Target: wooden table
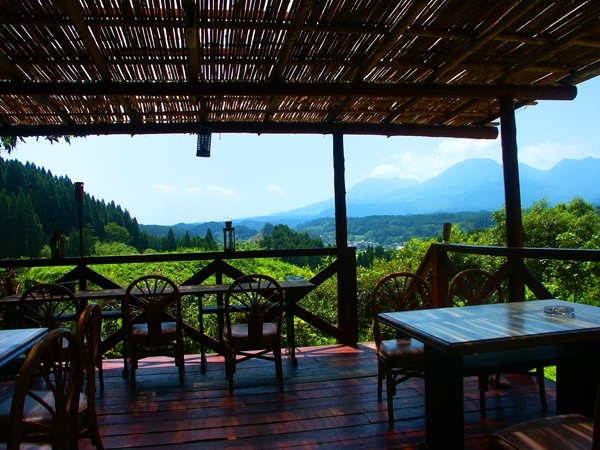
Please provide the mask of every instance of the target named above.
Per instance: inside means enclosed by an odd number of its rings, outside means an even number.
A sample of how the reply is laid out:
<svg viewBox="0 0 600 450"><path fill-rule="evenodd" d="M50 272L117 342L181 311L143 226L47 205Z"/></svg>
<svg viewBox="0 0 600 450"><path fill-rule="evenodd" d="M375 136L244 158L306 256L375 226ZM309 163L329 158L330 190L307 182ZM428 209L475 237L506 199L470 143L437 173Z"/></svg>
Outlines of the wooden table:
<svg viewBox="0 0 600 450"><path fill-rule="evenodd" d="M0 367L12 360L14 358L30 348L49 332L47 328L32 328L28 329L0 330Z"/></svg>
<svg viewBox="0 0 600 450"><path fill-rule="evenodd" d="M230 284L202 284L200 285L182 285L178 287L182 296L191 295L198 297L199 313L199 331L184 322L184 330L186 334L200 343L201 349L201 370L204 374L206 370L206 359L205 354L207 346L216 351L220 351L222 342L204 334L204 314L217 313L221 318L224 312L223 296L229 288ZM297 366L295 355L294 307L298 299L315 288L314 284L308 281L281 281L280 283L285 295L285 304L287 339L288 343L287 354L293 365ZM124 300L126 288L113 289L76 291L75 294L84 307L87 302L108 299ZM8 306L17 304L20 299L19 293L0 299L0 303ZM203 298L208 295L217 295L217 306L203 306ZM121 311L103 311L103 317L121 318ZM125 339L124 333L120 331L119 339ZM220 319L219 329L223 329L224 323ZM108 343L109 348L114 345L112 341Z"/></svg>
<svg viewBox="0 0 600 450"><path fill-rule="evenodd" d="M536 301L387 313L380 314L380 321L425 343L425 377L426 443L421 447L432 449L463 449L464 420L463 413L463 377L485 373L491 373L540 365L557 365L557 413L581 412L587 415L593 414L593 405L600 375L600 308L552 299ZM575 318L557 318L544 315L544 305L573 306L575 311Z"/></svg>

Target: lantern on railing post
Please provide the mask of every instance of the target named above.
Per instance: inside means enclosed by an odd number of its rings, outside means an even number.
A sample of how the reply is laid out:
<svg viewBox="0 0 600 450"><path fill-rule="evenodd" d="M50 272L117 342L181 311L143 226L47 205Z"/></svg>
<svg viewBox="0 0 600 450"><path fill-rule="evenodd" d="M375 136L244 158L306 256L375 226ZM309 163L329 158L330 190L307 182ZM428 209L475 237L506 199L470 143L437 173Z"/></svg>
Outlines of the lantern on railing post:
<svg viewBox="0 0 600 450"><path fill-rule="evenodd" d="M50 247L51 251L51 256L53 259L62 258L64 255L64 238L61 234L60 230L55 230L53 236L51 236L51 243Z"/></svg>
<svg viewBox="0 0 600 450"><path fill-rule="evenodd" d="M452 225L451 223L445 223L443 224L442 235L442 241L447 244L450 238L450 237Z"/></svg>
<svg viewBox="0 0 600 450"><path fill-rule="evenodd" d="M235 251L235 229L232 225L232 221L229 219L225 219L225 227L223 228L224 240L224 251Z"/></svg>

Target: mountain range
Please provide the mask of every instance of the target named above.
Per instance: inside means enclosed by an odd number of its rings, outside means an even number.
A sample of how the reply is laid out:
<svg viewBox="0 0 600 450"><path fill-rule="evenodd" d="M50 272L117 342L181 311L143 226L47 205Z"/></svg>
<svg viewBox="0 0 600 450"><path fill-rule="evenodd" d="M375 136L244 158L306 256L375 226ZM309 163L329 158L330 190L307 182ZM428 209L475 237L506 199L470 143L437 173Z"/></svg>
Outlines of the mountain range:
<svg viewBox="0 0 600 450"><path fill-rule="evenodd" d="M435 177L422 182L412 179L391 178L387 179L368 178L348 190L346 197L347 217L362 217L376 215L430 214L439 212L492 211L500 208L504 203L504 191L502 165L491 159L469 159L455 165ZM595 205L600 205L600 185L597 178L600 173L600 159L589 157L581 160L564 159L549 170L542 170L520 163L519 170L522 206L527 209L535 201L546 199L552 204L569 201L578 196ZM267 216L237 219L235 223L258 229L266 222L288 224L291 228L311 220L334 216L334 198L300 208Z"/></svg>

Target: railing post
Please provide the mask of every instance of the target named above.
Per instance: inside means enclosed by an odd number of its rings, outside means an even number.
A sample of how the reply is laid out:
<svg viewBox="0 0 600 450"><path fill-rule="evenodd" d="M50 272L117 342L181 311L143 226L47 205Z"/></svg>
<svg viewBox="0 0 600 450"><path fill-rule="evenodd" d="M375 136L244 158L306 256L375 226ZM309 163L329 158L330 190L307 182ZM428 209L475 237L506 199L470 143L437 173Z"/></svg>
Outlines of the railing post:
<svg viewBox="0 0 600 450"><path fill-rule="evenodd" d="M87 277L85 276L86 270L86 265L81 263L78 267L79 276L78 285L79 290L87 290Z"/></svg>
<svg viewBox="0 0 600 450"><path fill-rule="evenodd" d="M351 346L356 346L358 341L358 310L356 260L356 249L351 247L340 251L338 254L339 271L338 269L338 326L344 333L344 340L343 344Z"/></svg>

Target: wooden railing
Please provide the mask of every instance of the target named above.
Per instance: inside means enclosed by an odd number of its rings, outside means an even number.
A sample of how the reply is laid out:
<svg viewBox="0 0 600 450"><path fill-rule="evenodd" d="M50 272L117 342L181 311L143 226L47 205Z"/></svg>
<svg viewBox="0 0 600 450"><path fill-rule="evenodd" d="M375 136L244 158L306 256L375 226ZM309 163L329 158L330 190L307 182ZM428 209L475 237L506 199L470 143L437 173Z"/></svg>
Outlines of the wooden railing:
<svg viewBox="0 0 600 450"><path fill-rule="evenodd" d="M337 323L329 323L303 307L301 299L297 299L294 308L294 316L298 317L327 335L346 345L356 345L358 338L357 295L356 282L356 248L327 248L321 249L270 250L260 251L213 252L201 253L180 253L74 258L15 260L0 260L0 268L63 267L73 267L55 282L63 282L76 281L80 290L88 290L88 283L92 283L102 289L122 288L127 286L121 286L92 269L92 266L115 264L123 265L141 263L152 263L186 261L209 261L209 263L180 284L185 285L203 284L210 278L214 276L216 284L227 283L245 274L229 263L233 260L248 259L323 256L333 256L333 261L310 279L316 289L330 278L337 277L337 306L338 312ZM103 347L104 352L113 347L122 339L122 333L118 333L107 340ZM191 337L196 340L203 339L199 332Z"/></svg>
<svg viewBox="0 0 600 450"><path fill-rule="evenodd" d="M450 244L431 244L417 271L418 274L430 280L432 286L434 299L434 307L442 307L449 306L448 295L448 283L458 271L449 254L467 254L484 255L503 258L504 261L494 275L498 278L501 283L507 281L508 287L508 301L525 301L525 286L539 299L555 298L553 294L534 276L524 263L525 259L547 259L571 261L583 261L600 262L600 250L578 249L532 248L515 248Z"/></svg>

